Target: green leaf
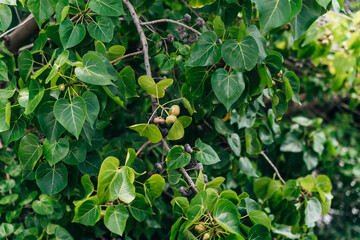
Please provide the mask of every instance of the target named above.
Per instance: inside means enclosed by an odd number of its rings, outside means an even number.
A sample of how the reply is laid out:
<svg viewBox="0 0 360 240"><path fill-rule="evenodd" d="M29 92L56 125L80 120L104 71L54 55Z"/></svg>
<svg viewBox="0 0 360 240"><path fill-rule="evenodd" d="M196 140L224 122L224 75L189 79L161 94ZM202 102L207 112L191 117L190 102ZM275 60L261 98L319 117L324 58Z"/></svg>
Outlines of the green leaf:
<svg viewBox="0 0 360 240"><path fill-rule="evenodd" d="M215 32L218 38L222 38L224 36L225 32L226 28L225 30L225 25L223 21L221 20L220 16L216 16L213 21L214 32Z"/></svg>
<svg viewBox="0 0 360 240"><path fill-rule="evenodd" d="M81 97L77 96L69 103L66 99L62 98L57 100L54 106L54 114L56 118L62 126L66 129L78 139L86 117L86 105L84 101Z"/></svg>
<svg viewBox="0 0 360 240"><path fill-rule="evenodd" d="M256 40L251 36L246 36L239 42L233 39L227 40L223 45L221 49L223 60L234 69L242 72L249 71L255 67L259 57L259 50Z"/></svg>
<svg viewBox="0 0 360 240"><path fill-rule="evenodd" d="M297 199L299 197L301 190L300 185L294 180L288 180L284 186L284 187L283 191L285 196L290 198L291 199Z"/></svg>
<svg viewBox="0 0 360 240"><path fill-rule="evenodd" d="M137 124L129 127L131 129L139 133L141 137L142 136L143 136L147 137L150 142L155 143L161 141L162 137L161 133L159 129L156 125L152 124Z"/></svg>
<svg viewBox="0 0 360 240"><path fill-rule="evenodd" d="M54 200L48 196L44 194L43 194L39 196L39 200L35 200L32 204L32 209L33 209L35 213L42 215L49 215L53 214L54 210Z"/></svg>
<svg viewBox="0 0 360 240"><path fill-rule="evenodd" d="M111 76L109 75L105 64L99 56L93 53L86 53L83 57L83 63L84 67L80 66L76 67L75 72L76 76L82 81L89 84L98 85L112 85L111 78Z"/></svg>
<svg viewBox="0 0 360 240"><path fill-rule="evenodd" d="M154 214L150 206L146 201L145 197L142 195L138 193L137 192L136 197L131 203L129 206L129 210L132 215L136 220L140 222L144 221L147 217L153 214Z"/></svg>
<svg viewBox="0 0 360 240"><path fill-rule="evenodd" d="M180 168L185 166L189 163L191 159L191 155L188 153L184 151L184 147L180 145L176 145L171 148L170 152L166 158L167 170L171 170Z"/></svg>
<svg viewBox="0 0 360 240"><path fill-rule="evenodd" d="M2 5L1 3L0 8L0 31L5 32L8 28L10 25L12 21L12 13L10 7L6 6L8 5Z"/></svg>
<svg viewBox="0 0 360 240"><path fill-rule="evenodd" d="M241 72L233 71L230 73L225 70L225 69L221 68L216 70L211 79L211 85L214 92L216 96L222 104L226 107L227 111L229 111L232 105L236 102L243 92L245 88L245 83Z"/></svg>
<svg viewBox="0 0 360 240"><path fill-rule="evenodd" d="M109 201L114 200L114 197L111 196L109 189L110 184L114 181L115 178L118 173L118 170L120 163L118 159L114 157L108 157L102 162L98 178L97 195L99 199L99 202L102 203Z"/></svg>
<svg viewBox="0 0 360 240"><path fill-rule="evenodd" d="M289 22L290 20L291 12L290 1L288 0L270 0L263 2L265 1L259 0L255 0L256 6L259 13L260 20L261 32L263 34L277 27L279 27Z"/></svg>
<svg viewBox="0 0 360 240"><path fill-rule="evenodd" d="M101 208L98 204L96 200L98 200L95 198L90 198L86 200L77 205L75 209L75 213L73 221L74 222L80 223L87 226L93 226L100 220L101 216Z"/></svg>
<svg viewBox="0 0 360 240"><path fill-rule="evenodd" d="M129 148L127 152L127 153L125 161L125 166L131 167L134 162L136 157L136 153L134 149L133 148Z"/></svg>
<svg viewBox="0 0 360 240"><path fill-rule="evenodd" d="M303 155L303 160L305 164L308 171L310 171L315 168L318 164L319 163L319 159L318 155L314 152L310 150L306 151L305 151Z"/></svg>
<svg viewBox="0 0 360 240"><path fill-rule="evenodd" d="M258 210L253 210L249 213L249 217L251 221L255 224L261 224L268 228L269 232L271 229L271 221L270 219L265 212Z"/></svg>
<svg viewBox="0 0 360 240"><path fill-rule="evenodd" d="M199 139L197 139L195 143L196 149L197 147L199 151L195 153L195 158L200 162L205 165L211 165L221 161L214 149L209 145L204 143Z"/></svg>
<svg viewBox="0 0 360 240"><path fill-rule="evenodd" d="M215 2L217 0L190 0L189 5L193 8L201 8L207 5L209 5Z"/></svg>
<svg viewBox="0 0 360 240"><path fill-rule="evenodd" d="M331 1L332 0L316 0L319 5L320 5L325 9L327 9L328 6Z"/></svg>
<svg viewBox="0 0 360 240"><path fill-rule="evenodd" d="M220 224L221 227L230 232L236 234L241 237L237 239L245 239L243 238L242 238L242 234L240 228L240 222L237 211L236 207L233 203L228 200L224 199L220 199L217 203L214 209L213 214L215 221Z"/></svg>
<svg viewBox="0 0 360 240"><path fill-rule="evenodd" d="M93 93L89 91L87 91L83 93L82 97L85 102L86 106L86 121L88 121L91 127L93 127L95 122L96 121L100 111L100 106L99 101L96 95Z"/></svg>
<svg viewBox="0 0 360 240"><path fill-rule="evenodd" d="M204 90L204 85L209 75L209 72L203 67L191 67L193 68L189 68L185 73L186 79L189 84L191 87L191 95L197 96L201 96Z"/></svg>
<svg viewBox="0 0 360 240"><path fill-rule="evenodd" d="M41 191L49 195L55 194L59 192L65 188L68 182L68 172L66 167L62 164L57 164L51 167L46 163L43 163L37 168L36 173L36 182Z"/></svg>
<svg viewBox="0 0 360 240"><path fill-rule="evenodd" d="M1 3L8 5L16 5L16 0L0 0L0 4Z"/></svg>
<svg viewBox="0 0 360 240"><path fill-rule="evenodd" d="M5 82L9 81L8 78L8 68L5 62L0 60L0 80L3 81L7 81Z"/></svg>
<svg viewBox="0 0 360 240"><path fill-rule="evenodd" d="M0 101L0 132L4 132L10 129L11 111L11 103L7 101L4 102Z"/></svg>
<svg viewBox="0 0 360 240"><path fill-rule="evenodd" d="M126 50L127 49L123 46L119 45L114 45L110 47L107 53L108 55L109 60L112 61L118 58L123 56L125 54ZM128 68L132 69L130 68L132 67L128 66L124 68ZM117 64L116 62L115 64Z"/></svg>
<svg viewBox="0 0 360 240"><path fill-rule="evenodd" d="M245 138L246 148L246 152L251 155L252 154L257 154L261 153L261 145L259 140L258 139L256 130L255 130L252 128L246 128L245 131Z"/></svg>
<svg viewBox="0 0 360 240"><path fill-rule="evenodd" d="M6 146L13 141L16 141L23 137L25 133L26 123L23 117L17 118L16 116L16 120L10 124L10 129L4 132L0 132L0 134Z"/></svg>
<svg viewBox="0 0 360 240"><path fill-rule="evenodd" d="M301 152L304 150L305 142L294 132L287 132L283 141L283 142L280 147L280 151L287 152Z"/></svg>
<svg viewBox="0 0 360 240"><path fill-rule="evenodd" d="M109 206L106 210L104 218L104 223L107 228L112 232L121 236L122 236L125 230L126 224L126 222L129 216L129 212L128 211L123 205L120 204L115 207Z"/></svg>
<svg viewBox="0 0 360 240"><path fill-rule="evenodd" d="M195 196L191 201L187 212L187 216L188 220L186 225L184 229L183 230L185 231L200 219L206 210L206 203L205 205L207 198L207 192L205 191L200 191L200 192L195 195Z"/></svg>
<svg viewBox="0 0 360 240"><path fill-rule="evenodd" d="M11 235L14 231L14 226L12 224L3 222L3 223L0 224L0 237L5 238L6 238Z"/></svg>
<svg viewBox="0 0 360 240"><path fill-rule="evenodd" d="M83 24L78 24L74 26L73 22L69 20L65 20L60 24L59 31L60 39L61 43L65 49L71 48L77 45L85 38L86 32L85 28Z"/></svg>
<svg viewBox="0 0 360 240"><path fill-rule="evenodd" d="M291 22L291 26L293 30L294 40L300 39L299 38L303 35L304 35L311 25L311 24L317 20L319 16L326 12L315 0L303 0L302 3L303 1L302 7L300 12L297 16L293 18Z"/></svg>
<svg viewBox="0 0 360 240"><path fill-rule="evenodd" d="M165 93L165 89L173 84L173 80L171 79L164 79L160 81L157 83L150 77L146 75L142 75L144 76L139 77L138 82L141 87L149 94L153 96L153 97L160 98L164 97Z"/></svg>
<svg viewBox="0 0 360 240"><path fill-rule="evenodd" d="M80 163L85 161L87 151L85 145L80 141L74 141L70 143L69 150L66 156L62 159L66 164L73 165L77 165Z"/></svg>
<svg viewBox="0 0 360 240"><path fill-rule="evenodd" d="M34 16L39 28L41 28L42 23L46 21L55 11L55 7L54 9L56 2L53 0L30 0L27 2L27 6L31 12Z"/></svg>
<svg viewBox="0 0 360 240"><path fill-rule="evenodd" d="M65 228L58 226L55 229L55 236L56 240L74 240L74 239L71 235Z"/></svg>
<svg viewBox="0 0 360 240"><path fill-rule="evenodd" d="M29 101L25 109L25 114L29 114L33 112L36 108L40 102L43 97L45 90L45 89L42 85L41 87L37 80L31 80L29 88Z"/></svg>
<svg viewBox="0 0 360 240"><path fill-rule="evenodd" d="M89 6L91 10L99 14L107 16L113 16L115 17L126 14L124 13L122 2L117 0L92 0L89 2Z"/></svg>
<svg viewBox="0 0 360 240"><path fill-rule="evenodd" d="M300 13L302 6L302 0L290 0L290 6L291 10L290 19L294 18L296 16Z"/></svg>
<svg viewBox="0 0 360 240"><path fill-rule="evenodd" d="M305 209L305 222L306 224L309 228L314 227L315 227L317 221L320 220L321 216L322 209L321 204L317 198L314 197L307 201L307 205Z"/></svg>
<svg viewBox="0 0 360 240"><path fill-rule="evenodd" d="M182 116L178 118L177 121L178 121L182 124L184 128L188 127L191 123L192 122L192 118L188 116Z"/></svg>
<svg viewBox="0 0 360 240"><path fill-rule="evenodd" d="M156 57L158 65L160 70L170 70L174 67L175 63L175 59L173 58L168 57L168 55L164 54L160 54Z"/></svg>
<svg viewBox="0 0 360 240"><path fill-rule="evenodd" d="M252 165L250 160L246 157L241 157L239 160L239 167L242 172L249 177L258 177L256 170L253 165Z"/></svg>
<svg viewBox="0 0 360 240"><path fill-rule="evenodd" d="M61 125L55 117L54 112L54 106L55 102L50 101L52 102L46 102L42 104L39 108L37 115L38 121L42 130L44 133L49 142L49 143L53 143L55 141L65 132L65 128Z"/></svg>
<svg viewBox="0 0 360 240"><path fill-rule="evenodd" d="M273 110L277 120L280 120L285 112L286 112L288 105L287 101L286 100L286 96L284 92L280 90L277 90L277 91L273 98L272 107Z"/></svg>
<svg viewBox="0 0 360 240"><path fill-rule="evenodd" d="M147 202L152 203L156 198L160 197L162 193L165 186L165 181L163 177L158 174L154 174L144 182L144 186L145 198L149 201Z"/></svg>
<svg viewBox="0 0 360 240"><path fill-rule="evenodd" d="M248 239L251 240L271 240L271 236L269 230L264 225L260 224L257 224L250 228L250 229L248 233Z"/></svg>
<svg viewBox="0 0 360 240"><path fill-rule="evenodd" d="M267 43L265 38L263 37L258 29L255 25L252 25L248 27L247 30L250 36L254 38L258 46L259 52L259 63L263 63L265 59L268 54L267 47Z"/></svg>
<svg viewBox="0 0 360 240"><path fill-rule="evenodd" d="M19 54L18 58L19 74L23 81L26 81L28 77L29 77L33 67L33 57L30 51L25 49Z"/></svg>
<svg viewBox="0 0 360 240"><path fill-rule="evenodd" d="M110 18L109 18L105 16L98 16L95 21L97 22L93 21L88 24L87 29L91 37L99 41L104 42L110 42L113 38L114 30L114 26Z"/></svg>
<svg viewBox="0 0 360 240"><path fill-rule="evenodd" d="M15 94L16 90L16 81L17 80L13 79L10 84L6 88L0 89L0 102L4 100L6 100L10 98ZM6 80L8 79L4 80L4 81L8 81ZM20 93L21 95L21 91L20 89Z"/></svg>
<svg viewBox="0 0 360 240"><path fill-rule="evenodd" d="M70 8L69 4L69 0L59 0L57 3L55 9L56 21L59 25L67 16Z"/></svg>
<svg viewBox="0 0 360 240"><path fill-rule="evenodd" d="M119 171L118 169L116 173L109 186L109 190L111 197L116 199L117 198L126 203L128 203L132 202L135 198L135 186L133 185L134 179L134 174L129 167L124 166Z"/></svg>
<svg viewBox="0 0 360 240"><path fill-rule="evenodd" d="M325 148L326 138L325 133L322 131L317 131L313 136L313 143L312 147L315 152L319 154L320 157L322 155Z"/></svg>
<svg viewBox="0 0 360 240"><path fill-rule="evenodd" d="M42 155L43 151L43 149L38 140L37 137L31 134L28 134L21 139L19 147L18 156L20 160L21 169L23 173L23 178L25 178L34 168L38 160Z"/></svg>
<svg viewBox="0 0 360 240"><path fill-rule="evenodd" d="M178 118L177 120L172 126L169 131L167 138L169 140L177 140L181 139L184 135L184 127L181 121L180 122Z"/></svg>
<svg viewBox="0 0 360 240"><path fill-rule="evenodd" d="M51 166L55 164L61 160L68 154L69 150L69 143L66 139L62 138L58 141L54 141L53 143L50 143L48 139L45 139L44 143L43 144L44 154L46 158L50 165Z"/></svg>
<svg viewBox="0 0 360 240"><path fill-rule="evenodd" d="M115 81L115 85L117 85L119 89L120 85L125 89L125 97L128 98L133 97L137 97L136 84L135 73L133 69L129 66L126 66L125 68L120 71L118 75L118 79Z"/></svg>
<svg viewBox="0 0 360 240"><path fill-rule="evenodd" d="M296 74L290 71L286 71L283 77L285 82L289 84L290 89L288 91L291 89L292 93L292 100L297 103L300 103L299 96L300 86L300 82L299 78L295 75Z"/></svg>
<svg viewBox="0 0 360 240"><path fill-rule="evenodd" d="M187 61L187 65L192 66L206 66L215 64L220 60L221 56L221 44L217 42L217 38L216 33L215 33L211 31L207 31L200 36L192 50L190 54L189 60Z"/></svg>

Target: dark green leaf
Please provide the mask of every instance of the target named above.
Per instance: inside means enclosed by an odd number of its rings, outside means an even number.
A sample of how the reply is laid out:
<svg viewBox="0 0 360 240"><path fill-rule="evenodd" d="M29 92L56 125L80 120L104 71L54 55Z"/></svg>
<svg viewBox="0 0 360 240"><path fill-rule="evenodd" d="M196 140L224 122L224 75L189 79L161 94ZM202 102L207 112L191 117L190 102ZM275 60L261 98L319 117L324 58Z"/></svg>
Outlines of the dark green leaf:
<svg viewBox="0 0 360 240"><path fill-rule="evenodd" d="M217 37L215 33L210 31L204 33L200 36L190 54L190 57L187 63L187 65L192 66L206 66L215 64L220 60L221 56L221 44L217 42Z"/></svg>
<svg viewBox="0 0 360 240"><path fill-rule="evenodd" d="M195 143L196 149L197 147L199 151L195 153L195 158L200 162L205 165L211 165L221 161L214 149L209 145L204 143L199 139L197 139Z"/></svg>
<svg viewBox="0 0 360 240"><path fill-rule="evenodd" d="M66 167L62 164L57 164L51 167L47 163L43 163L37 168L36 173L36 182L41 191L49 195L55 194L59 192L65 188L68 182L68 172Z"/></svg>
<svg viewBox="0 0 360 240"><path fill-rule="evenodd" d="M184 147L179 145L175 145L175 146L171 148L169 155L166 157L167 169L167 170L171 170L183 167L187 165L190 162L191 158L190 154L184 151Z"/></svg>

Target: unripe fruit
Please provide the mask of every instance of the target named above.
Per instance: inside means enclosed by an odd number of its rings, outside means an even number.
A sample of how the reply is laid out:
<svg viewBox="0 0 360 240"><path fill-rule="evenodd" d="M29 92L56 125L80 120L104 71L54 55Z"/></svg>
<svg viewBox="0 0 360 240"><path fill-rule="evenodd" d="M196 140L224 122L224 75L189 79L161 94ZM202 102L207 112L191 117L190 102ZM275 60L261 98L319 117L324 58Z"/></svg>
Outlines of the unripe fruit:
<svg viewBox="0 0 360 240"><path fill-rule="evenodd" d="M177 121L177 117L173 115L169 115L168 117L167 115L166 122L168 124L172 124L176 122Z"/></svg>
<svg viewBox="0 0 360 240"><path fill-rule="evenodd" d="M153 122L156 124L165 124L166 122L166 120L162 117L157 117L153 119Z"/></svg>
<svg viewBox="0 0 360 240"><path fill-rule="evenodd" d="M210 235L209 233L206 233L204 234L202 239L205 240L209 240L211 236Z"/></svg>
<svg viewBox="0 0 360 240"><path fill-rule="evenodd" d="M194 229L195 229L195 231L199 234L200 234L206 231L206 227L202 224L197 224Z"/></svg>
<svg viewBox="0 0 360 240"><path fill-rule="evenodd" d="M63 84L61 84L58 86L60 91L64 91L65 89L65 85Z"/></svg>
<svg viewBox="0 0 360 240"><path fill-rule="evenodd" d="M174 105L170 108L169 113L171 115L178 116L180 113L180 107L178 105Z"/></svg>
<svg viewBox="0 0 360 240"><path fill-rule="evenodd" d="M321 43L324 47L325 46L329 45L329 40L328 39L324 39Z"/></svg>

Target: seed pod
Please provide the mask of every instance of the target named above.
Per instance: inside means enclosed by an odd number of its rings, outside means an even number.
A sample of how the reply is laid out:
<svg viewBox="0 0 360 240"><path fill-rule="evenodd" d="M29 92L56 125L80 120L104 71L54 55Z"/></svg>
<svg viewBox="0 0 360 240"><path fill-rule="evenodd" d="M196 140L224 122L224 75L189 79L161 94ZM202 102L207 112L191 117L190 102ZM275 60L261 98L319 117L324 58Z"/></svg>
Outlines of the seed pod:
<svg viewBox="0 0 360 240"><path fill-rule="evenodd" d="M178 105L174 105L170 108L169 113L171 115L178 116L180 112L180 107Z"/></svg>
<svg viewBox="0 0 360 240"><path fill-rule="evenodd" d="M155 169L158 171L162 171L163 169L162 164L159 162L158 161L155 165Z"/></svg>
<svg viewBox="0 0 360 240"><path fill-rule="evenodd" d="M188 37L188 33L185 31L180 33L180 37L182 40Z"/></svg>
<svg viewBox="0 0 360 240"><path fill-rule="evenodd" d="M205 173L204 175L203 173L204 183L208 183L208 177Z"/></svg>
<svg viewBox="0 0 360 240"><path fill-rule="evenodd" d="M65 89L65 85L63 84L61 84L58 86L60 91L64 91Z"/></svg>
<svg viewBox="0 0 360 240"><path fill-rule="evenodd" d="M153 122L156 124L165 124L166 122L166 120L162 117L158 117L154 118Z"/></svg>
<svg viewBox="0 0 360 240"><path fill-rule="evenodd" d="M198 37L197 36L195 33L190 33L187 39L188 43L191 43L189 44L196 42Z"/></svg>
<svg viewBox="0 0 360 240"><path fill-rule="evenodd" d="M189 189L183 186L182 185L179 189L179 191L183 197L187 197L190 196L191 192Z"/></svg>
<svg viewBox="0 0 360 240"><path fill-rule="evenodd" d="M172 44L175 40L175 38L173 34L168 34L166 40L169 44Z"/></svg>
<svg viewBox="0 0 360 240"><path fill-rule="evenodd" d="M329 40L327 39L325 39L320 43L324 46L328 46L329 44Z"/></svg>
<svg viewBox="0 0 360 240"><path fill-rule="evenodd" d="M210 235L209 233L206 233L204 234L202 239L205 240L209 240L211 236Z"/></svg>
<svg viewBox="0 0 360 240"><path fill-rule="evenodd" d="M188 143L184 145L185 151L190 154L194 153L193 152L193 151L190 145Z"/></svg>
<svg viewBox="0 0 360 240"><path fill-rule="evenodd" d="M190 23L191 21L191 16L189 14L185 14L182 19L184 23Z"/></svg>
<svg viewBox="0 0 360 240"><path fill-rule="evenodd" d="M168 124L172 124L176 122L177 121L177 117L173 115L169 115L168 117L167 115L166 122Z"/></svg>
<svg viewBox="0 0 360 240"><path fill-rule="evenodd" d="M196 225L194 229L198 234L200 234L206 231L206 227L202 224L200 223Z"/></svg>
<svg viewBox="0 0 360 240"><path fill-rule="evenodd" d="M195 170L199 172L202 168L203 170L203 164L201 163L197 163L196 168L195 166ZM204 179L205 181L205 178Z"/></svg>
<svg viewBox="0 0 360 240"><path fill-rule="evenodd" d="M177 25L176 32L177 30L177 33L181 34L181 33L186 31L186 28L185 27L181 25Z"/></svg>
<svg viewBox="0 0 360 240"><path fill-rule="evenodd" d="M330 42L334 39L334 36L332 35L331 34L328 38Z"/></svg>
<svg viewBox="0 0 360 240"><path fill-rule="evenodd" d="M322 35L317 39L319 42L320 42L326 38L326 36Z"/></svg>
<svg viewBox="0 0 360 240"><path fill-rule="evenodd" d="M203 18L198 17L196 20L195 24L199 27L201 27L205 25L205 22Z"/></svg>

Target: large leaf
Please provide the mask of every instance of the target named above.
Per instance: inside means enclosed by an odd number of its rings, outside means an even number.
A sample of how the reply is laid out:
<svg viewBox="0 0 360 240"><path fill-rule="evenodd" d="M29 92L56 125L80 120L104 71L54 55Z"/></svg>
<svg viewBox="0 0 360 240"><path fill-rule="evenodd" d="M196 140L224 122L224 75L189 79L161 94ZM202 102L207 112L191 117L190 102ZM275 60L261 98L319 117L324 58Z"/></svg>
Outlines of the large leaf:
<svg viewBox="0 0 360 240"><path fill-rule="evenodd" d="M317 198L314 197L307 201L307 205L305 209L305 222L308 227L313 227L315 226L317 221L321 218L321 214L322 210L321 204Z"/></svg>
<svg viewBox="0 0 360 240"><path fill-rule="evenodd" d="M55 11L55 9L56 1L52 0L30 0L27 2L27 6L31 12L34 16L36 21L40 28L41 28L42 23L46 21Z"/></svg>
<svg viewBox="0 0 360 240"><path fill-rule="evenodd" d="M36 136L30 134L23 137L20 142L18 155L20 160L21 169L23 173L23 178L25 178L34 168L38 160L42 155L43 151L43 149L39 142L39 141Z"/></svg>
<svg viewBox="0 0 360 240"><path fill-rule="evenodd" d="M139 133L141 137L142 136L143 136L147 137L150 142L155 143L161 141L162 137L162 135L159 129L156 125L152 124L137 124L129 127L131 129Z"/></svg>
<svg viewBox="0 0 360 240"><path fill-rule="evenodd" d="M17 141L19 139L24 136L25 133L26 123L23 117L17 118L16 116L16 120L11 122L10 127L10 129L4 132L0 132L2 138L6 146L13 141Z"/></svg>
<svg viewBox="0 0 360 240"><path fill-rule="evenodd" d="M0 31L5 32L8 28L10 25L12 21L12 13L10 7L6 6L8 5L2 5L1 3L0 8Z"/></svg>
<svg viewBox="0 0 360 240"><path fill-rule="evenodd" d="M128 211L123 205L120 204L115 207L111 206L107 207L104 218L104 223L107 228L112 232L121 236L125 230L126 222L129 216L129 212Z"/></svg>
<svg viewBox="0 0 360 240"><path fill-rule="evenodd" d="M46 102L41 105L37 114L37 118L41 128L49 142L49 143L53 143L55 141L65 132L65 128L61 125L55 117L53 109L54 109L54 106L55 102L50 101L52 102Z"/></svg>
<svg viewBox="0 0 360 240"><path fill-rule="evenodd" d="M125 97L127 98L134 97L138 96L136 90L136 84L135 73L131 66L126 66L125 68L120 71L118 75L118 80L114 82L118 87L119 89L119 85L123 85L123 87L125 90Z"/></svg>
<svg viewBox="0 0 360 240"><path fill-rule="evenodd" d="M97 40L104 42L110 42L113 38L114 30L114 26L110 18L103 16L98 16L95 21L91 22L88 24L87 29L91 37Z"/></svg>
<svg viewBox="0 0 360 240"><path fill-rule="evenodd" d="M226 107L227 111L229 111L232 105L236 102L243 92L245 88L245 83L241 72L233 71L230 73L225 70L225 69L221 68L216 70L212 76L211 81L212 88L216 96L222 104Z"/></svg>
<svg viewBox="0 0 360 240"><path fill-rule="evenodd" d="M118 159L114 157L107 157L103 162L101 165L100 171L98 177L97 196L98 194L99 202L102 203L114 200L114 197L111 196L109 189L110 184L114 181L115 178L118 173L118 170L120 163Z"/></svg>
<svg viewBox="0 0 360 240"><path fill-rule="evenodd" d="M128 203L132 202L135 198L135 186L133 185L134 179L134 174L129 167L124 166L119 171L118 169L116 173L109 186L109 191L112 198L117 198L121 200L123 202Z"/></svg>
<svg viewBox="0 0 360 240"><path fill-rule="evenodd" d="M228 231L236 234L240 236L236 239L245 239L241 237L242 235L240 228L240 222L237 211L236 207L231 201L224 199L220 199L217 203L214 209L213 214L215 221L220 224L221 227Z"/></svg>
<svg viewBox="0 0 360 240"><path fill-rule="evenodd" d="M74 240L74 239L71 235L65 228L58 226L55 229L55 236L56 240Z"/></svg>
<svg viewBox="0 0 360 240"><path fill-rule="evenodd" d="M36 173L36 182L41 191L49 195L51 195L59 192L65 188L68 182L68 172L66 167L62 164L57 164L51 167L47 163L43 163L37 168Z"/></svg>
<svg viewBox="0 0 360 240"><path fill-rule="evenodd" d="M89 84L98 85L112 85L111 78L111 77L108 73L106 66L103 60L97 55L93 53L88 53L83 56L83 68L82 66L76 67L75 72L76 76L82 81Z"/></svg>
<svg viewBox="0 0 360 240"><path fill-rule="evenodd" d="M223 45L221 50L224 61L229 65L236 70L244 72L245 71L249 71L254 68L256 64L259 57L259 49L256 40L251 36L246 36L239 42L233 39L227 40Z"/></svg>
<svg viewBox="0 0 360 240"><path fill-rule="evenodd" d="M50 165L51 166L55 164L61 160L68 154L69 150L69 143L66 139L62 138L58 141L55 141L51 143L46 138L43 144L44 154L46 158Z"/></svg>
<svg viewBox="0 0 360 240"><path fill-rule="evenodd" d="M203 33L199 38L191 52L189 60L187 61L187 65L194 66L206 66L215 64L220 60L221 56L221 44L217 42L217 38L216 33L212 32L213 31L210 31Z"/></svg>
<svg viewBox="0 0 360 240"><path fill-rule="evenodd" d="M258 139L256 130L255 130L252 128L246 128L245 130L245 134L246 152L249 154L257 154L261 152L261 147L260 142Z"/></svg>
<svg viewBox="0 0 360 240"><path fill-rule="evenodd" d="M30 51L25 49L25 50L20 53L18 57L18 58L19 73L24 82L25 81L26 81L30 74L33 66L33 59L32 55Z"/></svg>
<svg viewBox="0 0 360 240"><path fill-rule="evenodd" d="M129 206L129 208L130 212L135 219L140 222L144 221L148 216L154 214L150 206L143 195L137 193L134 202L133 200Z"/></svg>
<svg viewBox="0 0 360 240"><path fill-rule="evenodd" d="M66 49L71 48L77 45L85 38L86 32L85 28L83 24L78 24L74 26L73 22L69 20L64 20L60 25L59 30L60 40L65 50Z"/></svg>
<svg viewBox="0 0 360 240"><path fill-rule="evenodd" d="M206 210L206 204L205 204L207 200L207 192L205 191L200 191L202 192L197 193L195 197L191 200L187 213L187 216L188 220L184 230L186 230L199 220L202 216Z"/></svg>
<svg viewBox="0 0 360 240"><path fill-rule="evenodd" d="M285 24L290 21L291 12L290 1L288 0L269 0L265 1L259 0L255 0L256 6L259 13L260 20L261 32L262 34L267 32L274 28L279 27Z"/></svg>
<svg viewBox="0 0 360 240"><path fill-rule="evenodd" d="M62 159L64 162L70 165L77 165L80 163L85 161L87 151L85 145L80 141L75 141L70 143L68 154Z"/></svg>
<svg viewBox="0 0 360 240"><path fill-rule="evenodd" d="M160 98L164 97L165 93L165 89L173 84L173 80L171 79L164 79L160 81L157 83L150 77L146 75L142 75L138 80L139 85L143 88L146 92L154 97Z"/></svg>
<svg viewBox="0 0 360 240"><path fill-rule="evenodd" d="M100 106L99 101L96 95L93 93L89 91L87 91L83 93L82 97L86 104L86 122L87 120L92 128L99 114L100 110Z"/></svg>
<svg viewBox="0 0 360 240"><path fill-rule="evenodd" d="M163 177L158 174L154 174L148 179L144 182L144 190L146 199L150 200L149 201L149 203L153 202L156 198L160 197L162 193L165 186L165 181Z"/></svg>
<svg viewBox="0 0 360 240"><path fill-rule="evenodd" d="M39 200L35 200L32 204L31 206L35 213L42 215L48 215L53 214L54 210L54 200L50 197L45 194L43 194L39 196Z"/></svg>
<svg viewBox="0 0 360 240"><path fill-rule="evenodd" d="M271 221L270 219L265 212L258 210L253 210L249 213L249 217L251 221L255 224L261 224L267 227L269 231L270 229L271 231Z"/></svg>
<svg viewBox="0 0 360 240"><path fill-rule="evenodd" d="M209 5L215 2L217 0L190 0L189 5L193 8L201 8L207 5Z"/></svg>
<svg viewBox="0 0 360 240"><path fill-rule="evenodd" d="M123 9L122 1L114 0L92 0L89 2L89 6L91 10L102 15L108 16L112 16L116 17L122 15L126 14L125 13Z"/></svg>
<svg viewBox="0 0 360 240"><path fill-rule="evenodd" d="M248 235L248 239L251 240L271 240L271 236L269 231L264 225L260 224L257 224L250 228Z"/></svg>
<svg viewBox="0 0 360 240"><path fill-rule="evenodd" d="M1 100L0 103L0 132L4 132L10 129L11 111L11 103L7 101L2 102Z"/></svg>
<svg viewBox="0 0 360 240"><path fill-rule="evenodd" d="M221 161L214 149L209 145L202 142L201 139L197 139L195 143L196 149L197 147L199 151L195 153L195 158L200 162L205 165L211 165Z"/></svg>
<svg viewBox="0 0 360 240"><path fill-rule="evenodd" d="M59 123L64 127L72 134L77 138L78 138L86 118L86 105L84 101L81 97L77 96L69 103L66 99L62 98L57 100L54 106L54 114Z"/></svg>
<svg viewBox="0 0 360 240"><path fill-rule="evenodd" d="M167 169L167 170L171 170L183 167L187 165L190 162L191 158L190 154L184 151L184 147L179 145L175 145L175 146L171 148L169 155L166 157Z"/></svg>
<svg viewBox="0 0 360 240"><path fill-rule="evenodd" d="M172 125L172 126L169 131L167 138L169 140L176 140L180 139L184 136L185 132L184 129L184 125L181 123L180 118Z"/></svg>
<svg viewBox="0 0 360 240"><path fill-rule="evenodd" d="M8 68L5 62L1 60L0 61L0 80L3 81L8 81Z"/></svg>
<svg viewBox="0 0 360 240"><path fill-rule="evenodd" d="M101 208L97 203L96 198L90 198L86 200L77 205L75 209L75 213L73 221L74 222L80 223L84 225L90 226L94 226L96 222L100 220L101 214Z"/></svg>
<svg viewBox="0 0 360 240"><path fill-rule="evenodd" d="M40 84L37 80L31 80L29 88L29 101L25 109L25 114L29 114L33 112L36 108L40 102L43 97L45 90L46 89L42 86Z"/></svg>

